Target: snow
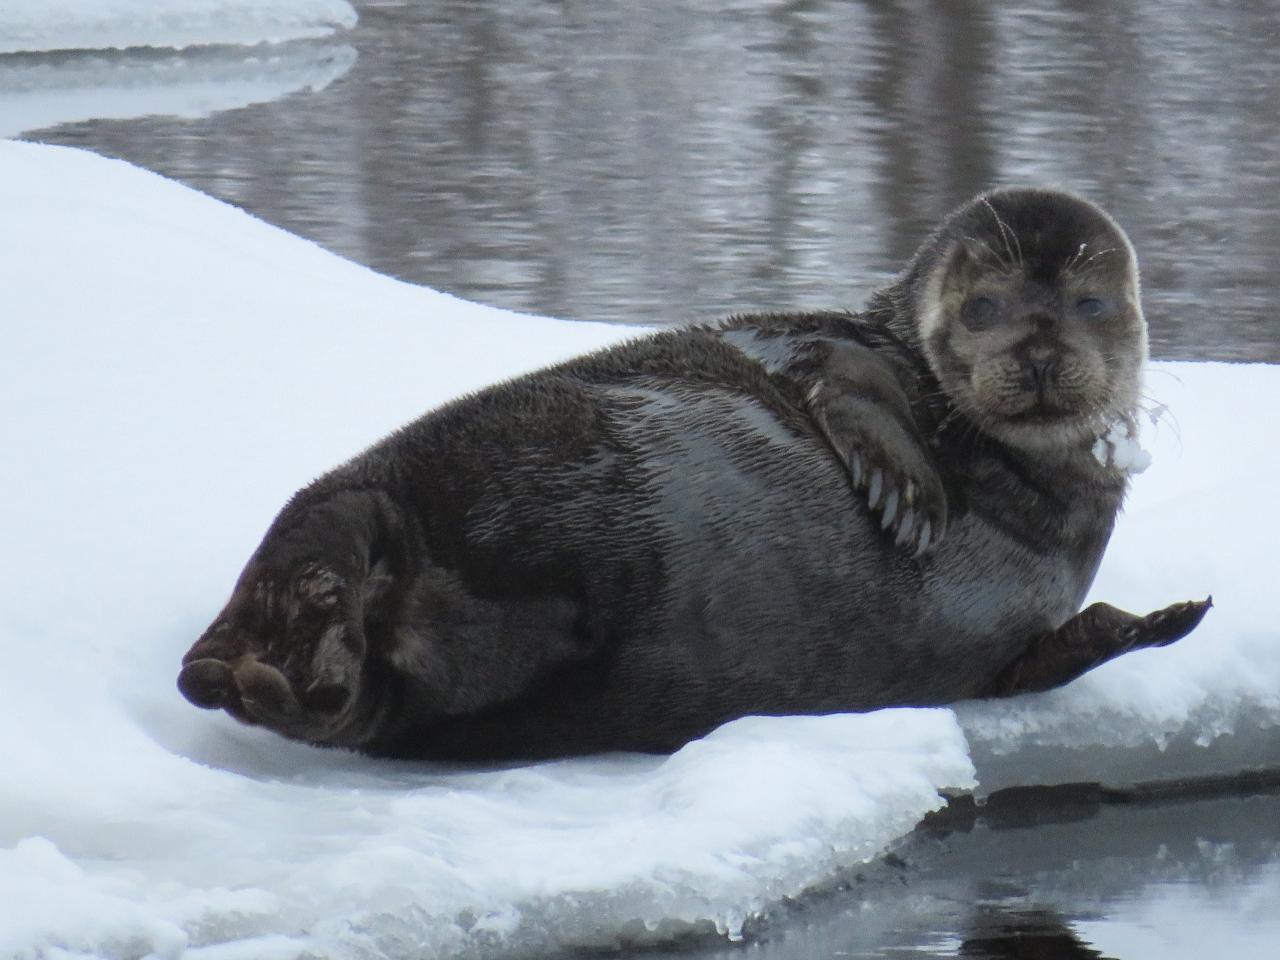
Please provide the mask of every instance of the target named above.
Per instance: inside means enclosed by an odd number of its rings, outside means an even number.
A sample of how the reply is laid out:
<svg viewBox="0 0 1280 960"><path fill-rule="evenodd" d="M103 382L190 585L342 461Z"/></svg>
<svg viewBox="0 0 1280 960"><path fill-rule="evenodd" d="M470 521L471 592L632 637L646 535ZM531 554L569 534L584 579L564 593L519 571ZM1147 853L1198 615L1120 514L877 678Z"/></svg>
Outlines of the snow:
<svg viewBox="0 0 1280 960"><path fill-rule="evenodd" d="M139 47L176 48L220 44L253 44L328 36L336 30L353 28L358 16L347 0L164 0L163 4L150 0L6 0L0 7L0 54L18 52L122 49Z"/></svg>
<svg viewBox="0 0 1280 960"><path fill-rule="evenodd" d="M1057 776L1063 771L1129 771L1138 755L1160 776L1260 755L1280 718L1280 641L1263 604L1275 572L1274 483L1280 452L1272 426L1239 414L1240 397L1262 410L1280 401L1280 369L1156 363L1146 391L1171 409L1141 440L1155 462L1138 480L1094 593L1134 611L1212 592L1217 604L1197 633L1173 648L1125 657L1059 692L995 704L865 715L737 720L668 758L613 756L494 770L399 764L299 746L188 706L173 689L178 659L213 614L275 511L298 486L434 404L492 381L633 335L636 331L511 314L384 278L184 187L123 163L64 148L0 141L0 406L0 650L0 698L8 721L0 743L0 957L70 955L243 958L538 955L560 945L607 946L710 930L737 937L753 915L883 850L951 790L980 786Z"/></svg>
<svg viewBox="0 0 1280 960"><path fill-rule="evenodd" d="M969 780L961 735L945 710L914 716L795 718L778 723L748 717L665 759L622 757L485 772L447 772L322 755L235 732L218 734L258 762L239 769L196 764L126 723L109 731L111 755L51 787L36 762L20 760L14 773L46 782L20 783L17 797L6 798L5 832L22 838L0 856L0 956L48 945L112 955L221 956L234 943L242 956L259 956L265 938L280 955L456 956L543 949L547 943L605 945L705 927L736 935L749 914L831 875L835 868L870 857L936 802L937 783ZM58 753L75 762L75 746L64 741Z"/></svg>
<svg viewBox="0 0 1280 960"><path fill-rule="evenodd" d="M1105 434L1097 439L1091 451L1096 460L1104 466L1112 466L1132 476L1144 472L1151 464L1151 454L1141 446L1139 437L1134 431L1134 425L1118 421L1110 426ZM1150 417L1153 427L1157 424L1160 417L1167 408L1160 406L1152 408Z"/></svg>
<svg viewBox="0 0 1280 960"><path fill-rule="evenodd" d="M88 119L119 119L153 115L199 118L221 111L274 100L294 92L322 90L349 70L357 57L354 49L340 43L311 41L260 47L217 46L174 52L148 50L90 51L45 56L0 58L0 137Z"/></svg>
<svg viewBox="0 0 1280 960"><path fill-rule="evenodd" d="M0 289L4 294L5 350L0 356L0 429L1 636L6 655L0 700L22 724L0 739L0 956L34 956L47 946L111 956L353 956L458 955L670 936L692 927L737 934L749 915L876 853L939 802L938 789L973 784L963 739L950 711L739 721L667 759L616 757L483 772L394 764L301 747L188 707L173 689L178 658L213 613L270 518L294 488L428 407L474 387L634 334L621 328L519 316L386 279L160 177L76 150L0 142Z"/></svg>

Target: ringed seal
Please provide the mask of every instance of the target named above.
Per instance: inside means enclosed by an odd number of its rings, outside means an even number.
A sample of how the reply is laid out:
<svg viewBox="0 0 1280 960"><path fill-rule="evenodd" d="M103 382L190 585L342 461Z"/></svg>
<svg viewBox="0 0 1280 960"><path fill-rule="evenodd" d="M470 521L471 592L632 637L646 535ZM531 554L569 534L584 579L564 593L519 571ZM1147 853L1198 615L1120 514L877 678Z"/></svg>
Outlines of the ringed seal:
<svg viewBox="0 0 1280 960"><path fill-rule="evenodd" d="M216 619L185 656L178 687L191 702L308 742L403 758L538 758L607 750L668 751L738 715L872 710L1050 689L1127 650L1175 641L1197 625L1210 602L1180 603L1142 618L1101 603L1076 614L1094 576L1128 481L1100 438L1132 434L1146 344L1135 255L1123 231L1097 206L1058 191L1019 189L988 192L954 211L864 311L739 316L717 324L660 333L497 385L431 412L297 493L277 516Z"/></svg>

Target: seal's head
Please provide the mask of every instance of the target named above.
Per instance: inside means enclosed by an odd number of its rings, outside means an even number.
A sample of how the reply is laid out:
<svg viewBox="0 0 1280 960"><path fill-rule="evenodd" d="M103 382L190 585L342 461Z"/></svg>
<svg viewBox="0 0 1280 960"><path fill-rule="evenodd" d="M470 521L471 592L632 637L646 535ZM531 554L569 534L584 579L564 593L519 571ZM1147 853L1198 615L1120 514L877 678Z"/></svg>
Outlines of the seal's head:
<svg viewBox="0 0 1280 960"><path fill-rule="evenodd" d="M918 252L904 278L899 305L909 313L908 331L951 402L980 430L1011 447L1038 452L1090 444L1117 421L1130 420L1140 398L1141 369L1147 354L1146 328L1140 304L1137 262L1131 244L1119 226L1099 207L1064 192L1040 189L1006 189L983 194L953 212Z"/></svg>

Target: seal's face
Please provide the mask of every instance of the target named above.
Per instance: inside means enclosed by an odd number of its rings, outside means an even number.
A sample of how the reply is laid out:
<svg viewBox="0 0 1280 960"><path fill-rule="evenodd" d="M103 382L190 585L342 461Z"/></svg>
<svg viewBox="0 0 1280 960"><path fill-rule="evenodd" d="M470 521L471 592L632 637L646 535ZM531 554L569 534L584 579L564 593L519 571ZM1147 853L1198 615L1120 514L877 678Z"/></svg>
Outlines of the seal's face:
<svg viewBox="0 0 1280 960"><path fill-rule="evenodd" d="M1145 325L1140 306L1136 260L1126 236L1105 213L1088 203L1063 194L1031 190L1007 190L983 196L957 211L916 258L920 268L916 310L923 351L940 384L957 407L984 432L1014 447L1035 451L1089 444L1113 422L1131 416L1139 400L1141 367L1146 357Z"/></svg>

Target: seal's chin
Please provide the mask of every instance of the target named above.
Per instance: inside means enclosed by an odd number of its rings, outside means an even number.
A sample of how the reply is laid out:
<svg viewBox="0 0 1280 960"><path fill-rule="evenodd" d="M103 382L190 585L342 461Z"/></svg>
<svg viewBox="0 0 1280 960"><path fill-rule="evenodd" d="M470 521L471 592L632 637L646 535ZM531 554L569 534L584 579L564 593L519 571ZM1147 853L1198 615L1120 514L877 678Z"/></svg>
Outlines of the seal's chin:
<svg viewBox="0 0 1280 960"><path fill-rule="evenodd" d="M996 415L983 419L986 432L1009 446L1035 452L1072 448L1091 444L1097 438L1101 419L1096 410L1063 407L1043 402L1035 402L1023 411Z"/></svg>

